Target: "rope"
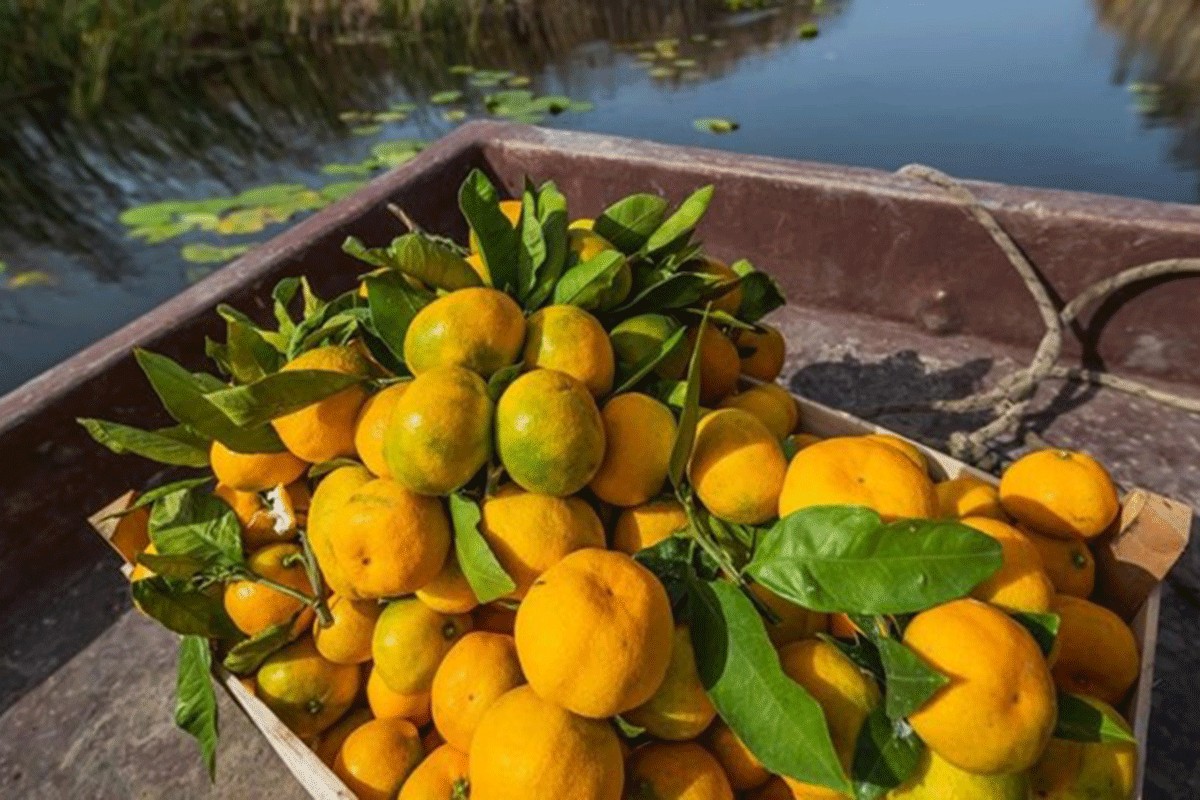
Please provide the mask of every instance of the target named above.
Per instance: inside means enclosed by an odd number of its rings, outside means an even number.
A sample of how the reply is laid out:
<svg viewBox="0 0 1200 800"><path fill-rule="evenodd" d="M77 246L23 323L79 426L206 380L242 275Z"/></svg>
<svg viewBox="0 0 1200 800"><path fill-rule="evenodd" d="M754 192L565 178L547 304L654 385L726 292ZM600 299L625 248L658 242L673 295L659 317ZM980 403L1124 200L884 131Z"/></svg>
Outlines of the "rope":
<svg viewBox="0 0 1200 800"><path fill-rule="evenodd" d="M969 215L985 229L1016 271L1033 298L1046 329L1029 365L1002 378L993 387L962 398L932 402L926 407L932 410L959 413L988 410L995 415L991 421L973 431L957 431L947 439L951 455L985 469L992 469L999 464L999 455L989 447L989 443L1002 438L1014 438L1038 387L1047 379L1058 379L1101 386L1123 392L1191 413L1200 413L1200 400L1157 389L1136 381L1100 371L1057 365L1063 346L1063 331L1083 309L1131 284L1158 277L1200 274L1200 258L1179 258L1156 261L1127 269L1091 284L1060 310L1056 309L1045 282L1020 248L970 190L952 177L925 165L911 164L898 170L898 174L923 180L944 189Z"/></svg>

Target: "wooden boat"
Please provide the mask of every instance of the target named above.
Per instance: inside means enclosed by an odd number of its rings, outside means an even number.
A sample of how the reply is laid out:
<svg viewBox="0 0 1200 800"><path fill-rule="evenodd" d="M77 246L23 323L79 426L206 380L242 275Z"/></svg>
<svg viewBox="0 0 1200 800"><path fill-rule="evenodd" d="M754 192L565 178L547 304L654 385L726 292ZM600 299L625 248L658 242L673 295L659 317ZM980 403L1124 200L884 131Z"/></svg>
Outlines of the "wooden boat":
<svg viewBox="0 0 1200 800"><path fill-rule="evenodd" d="M779 279L792 302L825 322L825 336L838 337L844 322L898 346L914 331L965 353L984 346L1020 356L1029 353L1043 332L1024 287L986 233L941 189L913 178L872 171L672 147L603 136L480 122L464 125L413 161L293 228L0 400L0 608L10 614L31 591L69 579L106 552L86 526L86 515L157 476L155 465L114 455L92 444L73 419L96 416L147 426L167 421L129 354L132 347L150 348L197 367L204 337L221 333L213 307L223 301L265 318L270 287L284 276L307 274L320 294L351 287L358 269L339 247L350 233L372 244L387 241L400 230L386 203L399 204L421 227L465 236L456 201L457 186L470 169L479 167L512 192L526 175L558 182L576 214L590 217L619 196L650 187L677 201L701 183L716 183L717 197L701 228L701 236L716 256L746 256ZM1186 206L968 182L970 188L1033 261L1058 297L1070 297L1097 279L1138 263L1200 253L1200 211ZM1200 387L1197 278L1123 291L1136 302L1099 308L1077 328L1064 356L1065 363L1103 363L1117 372L1171 382L1185 392ZM1155 589L1139 613L1145 666L1152 671L1159 594ZM1164 433L1147 444L1170 465L1194 458L1187 441ZM1139 737L1146 742L1151 682L1145 672L1132 707ZM1101 459L1127 470L1136 466L1126 447L1091 447ZM1137 424L1152 430L1172 420L1171 411L1148 410ZM1161 469L1137 480L1154 488L1163 483Z"/></svg>

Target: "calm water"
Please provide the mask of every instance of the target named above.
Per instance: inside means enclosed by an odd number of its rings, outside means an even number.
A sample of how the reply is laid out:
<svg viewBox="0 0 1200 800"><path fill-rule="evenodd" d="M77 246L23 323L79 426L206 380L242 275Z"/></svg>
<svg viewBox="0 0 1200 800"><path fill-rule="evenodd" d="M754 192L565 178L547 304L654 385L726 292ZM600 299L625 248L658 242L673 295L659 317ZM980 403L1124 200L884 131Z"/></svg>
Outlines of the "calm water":
<svg viewBox="0 0 1200 800"><path fill-rule="evenodd" d="M0 256L10 277L34 269L48 285L0 289L0 391L8 390L175 293L213 267L185 262L179 250L185 243L239 244L265 240L285 224L241 236L198 231L154 245L132 238L117 217L123 209L152 201L230 195L261 184L284 181L319 187L348 178L324 173L322 165L360 162L378 142L407 138L433 139L458 124L443 117L446 108L484 116L483 89L448 68L463 63L530 77L529 91L593 102L592 111L569 111L546 119L548 125L740 151L892 169L917 160L961 176L1191 203L1197 201L1199 75L1183 45L1200 26L1200 12L1163 2L868 0L827 1L815 16L806 4L733 14L707 2L554 2L537 25L521 19L428 34L423 41L369 42L285 55L262 53L176 84L130 78L115 81L97 112L87 119L73 119L53 95L9 104L0 133ZM372 133L339 118L339 111L379 111L410 100L418 109ZM679 40L668 57L681 60L670 77L649 71L667 62L640 55L668 36ZM741 129L724 137L696 130L691 122L703 116L738 120ZM466 101L446 106L427 103L433 93L467 87ZM820 36L804 39L797 30L815 18Z"/></svg>

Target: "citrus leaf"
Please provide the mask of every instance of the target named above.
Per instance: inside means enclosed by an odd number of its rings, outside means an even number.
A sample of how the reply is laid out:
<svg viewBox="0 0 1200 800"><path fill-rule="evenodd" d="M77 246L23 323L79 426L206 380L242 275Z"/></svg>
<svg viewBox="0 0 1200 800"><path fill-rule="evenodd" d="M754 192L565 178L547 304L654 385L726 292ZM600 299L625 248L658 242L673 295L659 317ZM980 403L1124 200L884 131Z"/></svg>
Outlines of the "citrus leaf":
<svg viewBox="0 0 1200 800"><path fill-rule="evenodd" d="M677 492L681 490L688 461L692 450L699 413L700 373L700 344L707 322L707 317L703 317L698 325L693 351L690 358L686 382L685 397L673 443L669 463L669 477L672 485Z"/></svg>
<svg viewBox="0 0 1200 800"><path fill-rule="evenodd" d="M1030 632L1044 655L1049 656L1053 650L1059 631L1061 619L1058 615L1053 613L1017 612L1010 614L1013 618Z"/></svg>
<svg viewBox="0 0 1200 800"><path fill-rule="evenodd" d="M893 614L915 612L966 595L971 589L995 572L1002 563L1000 546L996 540L954 521L905 520L885 525L874 511L860 506L816 506L795 511L765 530L748 570L761 583L782 596L811 610L869 614Z"/></svg>
<svg viewBox="0 0 1200 800"><path fill-rule="evenodd" d="M880 637L874 640L880 654L886 677L886 716L893 721L905 718L923 706L935 692L948 683L949 679L930 667L908 647L896 639Z"/></svg>
<svg viewBox="0 0 1200 800"><path fill-rule="evenodd" d="M850 784L844 775L821 708L808 692L784 673L756 608L740 589L724 581L692 582L690 594L691 628L700 678L719 715L769 772L844 792L850 791Z"/></svg>
<svg viewBox="0 0 1200 800"><path fill-rule="evenodd" d="M134 454L160 463L186 467L208 467L208 441L183 426L178 426L151 431L97 419L80 418L76 420L95 441L117 454Z"/></svg>
<svg viewBox="0 0 1200 800"><path fill-rule="evenodd" d="M568 251L568 236L567 201L554 183L548 182L539 189L537 201L537 213L541 228L546 253L543 262L537 271L533 287L525 301L525 310L535 310L545 303L562 275L566 263Z"/></svg>
<svg viewBox="0 0 1200 800"><path fill-rule="evenodd" d="M236 382L242 384L251 383L279 370L283 363L283 354L266 339L264 333L246 317L227 307L217 309L226 320L226 341L223 348L224 359L231 375Z"/></svg>
<svg viewBox="0 0 1200 800"><path fill-rule="evenodd" d="M487 392L493 403L498 402L500 398L509 385L519 376L523 368L524 364L512 364L498 370L489 377L487 384Z"/></svg>
<svg viewBox="0 0 1200 800"><path fill-rule="evenodd" d="M690 584L696 577L693 561L695 556L696 542L689 534L675 534L668 537L654 545L634 553L634 559L655 574L666 590L673 608L679 610L690 591Z"/></svg>
<svg viewBox="0 0 1200 800"><path fill-rule="evenodd" d="M480 254L487 265L491 276L493 286L502 291L511 291L518 285L517 273L521 236L500 209L497 191L489 179L479 169L474 169L463 182L459 194L459 205L465 219L478 238Z"/></svg>
<svg viewBox="0 0 1200 800"><path fill-rule="evenodd" d="M1060 691L1057 698L1058 714L1053 737L1059 739L1091 743L1129 743L1136 744L1136 740L1123 720L1113 718L1108 710L1085 697Z"/></svg>
<svg viewBox="0 0 1200 800"><path fill-rule="evenodd" d="M616 309L617 311L635 313L643 310L657 312L691 306L712 293L722 285L722 279L716 276L701 273L679 272L661 276L634 294L632 298Z"/></svg>
<svg viewBox="0 0 1200 800"><path fill-rule="evenodd" d="M852 764L851 775L856 800L879 800L891 790L906 782L919 765L924 746L909 724L901 720L892 721L881 705L871 711L859 732Z"/></svg>
<svg viewBox="0 0 1200 800"><path fill-rule="evenodd" d="M210 678L212 665L210 644L202 636L185 636L180 643L176 689L175 724L196 739L210 780L215 780L216 750L219 733L218 728L218 709L216 697Z"/></svg>
<svg viewBox="0 0 1200 800"><path fill-rule="evenodd" d="M207 565L203 560L189 555L165 555L142 552L138 553L135 560L137 564L144 566L156 575L169 579L183 581L189 580L204 570Z"/></svg>
<svg viewBox="0 0 1200 800"><path fill-rule="evenodd" d="M645 250L649 253L654 253L666 247L693 230L709 206L714 193L714 186L708 185L697 190L687 197L673 214L655 230L646 243Z"/></svg>
<svg viewBox="0 0 1200 800"><path fill-rule="evenodd" d="M131 584L131 595L136 606L144 613L175 633L185 636L196 636L215 639L236 639L242 635L234 625L227 615L219 593L208 593L185 584L168 579L162 576L154 576L136 581Z"/></svg>
<svg viewBox="0 0 1200 800"><path fill-rule="evenodd" d="M546 259L546 243L537 211L537 200L536 189L525 180L527 184L522 195L522 211L518 226L520 231L521 246L518 252L517 275L517 297L523 306L535 288L538 271Z"/></svg>
<svg viewBox="0 0 1200 800"><path fill-rule="evenodd" d="M643 247L654 232L662 224L668 205L665 199L656 195L642 193L629 196L611 205L595 220L594 231L619 250L628 255L635 253Z"/></svg>
<svg viewBox="0 0 1200 800"><path fill-rule="evenodd" d="M738 318L746 322L755 323L772 311L786 304L786 299L778 283L769 275L754 268L748 260L741 259L731 264L731 269L741 277L739 284L742 294L741 302L737 314Z"/></svg>
<svg viewBox="0 0 1200 800"><path fill-rule="evenodd" d="M482 280L470 265L456 252L445 245L423 234L414 232L394 239L389 248L395 268L428 286L449 291L482 285Z"/></svg>
<svg viewBox="0 0 1200 800"><path fill-rule="evenodd" d="M222 661L222 665L231 672L238 675L247 675L255 672L268 657L288 644L293 637L293 631L298 617L304 609L293 614L287 621L270 626L253 637L243 640L230 649Z"/></svg>
<svg viewBox="0 0 1200 800"><path fill-rule="evenodd" d="M516 584L499 563L478 528L481 517L479 506L475 501L461 494L450 494L448 503L455 537L455 549L460 567L480 604L487 603L507 595L516 589Z"/></svg>
<svg viewBox="0 0 1200 800"><path fill-rule="evenodd" d="M125 516L135 510L151 504L161 497L207 484L214 478L210 475L197 478L184 479L151 489L137 496L135 500L123 509L101 517L101 521Z"/></svg>
<svg viewBox="0 0 1200 800"><path fill-rule="evenodd" d="M368 296L368 305L371 317L371 328L398 360L404 361L403 344L409 326L418 312L435 298L429 293L412 287L400 273L386 272L365 280Z"/></svg>
<svg viewBox="0 0 1200 800"><path fill-rule="evenodd" d="M612 394L629 391L654 370L659 364L672 355L681 346L687 335L687 329L681 326L659 344L656 349L651 352L639 362L633 365L619 363L617 367L617 387Z"/></svg>
<svg viewBox="0 0 1200 800"><path fill-rule="evenodd" d="M238 453L283 452L284 446L270 426L240 427L209 401L205 395L224 384L212 376L192 374L171 359L142 349L134 349L134 356L166 410L176 421L188 426L203 436L219 441Z"/></svg>
<svg viewBox="0 0 1200 800"><path fill-rule="evenodd" d="M236 424L243 427L256 426L314 404L364 380L362 376L319 370L288 370L268 375L250 384L222 389L204 396Z"/></svg>
<svg viewBox="0 0 1200 800"><path fill-rule="evenodd" d="M588 260L574 265L565 271L554 287L553 300L554 304L566 304L575 305L587 309L597 309L604 299L604 294L611 289L626 261L626 256L617 250L603 250Z"/></svg>
<svg viewBox="0 0 1200 800"><path fill-rule="evenodd" d="M148 525L149 538L160 555L183 555L196 558L209 566L224 567L240 565L243 561L241 527L231 507L212 494L191 488L163 495L155 500L151 508Z"/></svg>

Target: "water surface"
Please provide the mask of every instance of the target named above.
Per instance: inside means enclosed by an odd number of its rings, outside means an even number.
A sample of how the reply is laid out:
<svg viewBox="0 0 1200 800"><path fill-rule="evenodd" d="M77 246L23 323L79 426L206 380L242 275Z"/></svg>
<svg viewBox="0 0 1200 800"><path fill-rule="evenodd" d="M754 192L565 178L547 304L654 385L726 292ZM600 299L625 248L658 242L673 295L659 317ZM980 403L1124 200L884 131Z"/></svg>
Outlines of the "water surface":
<svg viewBox="0 0 1200 800"><path fill-rule="evenodd" d="M548 116L542 124L745 152L891 169L918 160L959 176L1189 203L1198 200L1197 74L1188 45L1200 19L1185 3L1016 0L964 3L959 0L844 0L731 13L719 2L546 1L538 14L468 22L406 36L377 35L280 51L265 46L178 81L127 75L112 80L101 102L85 116L73 115L64 92L48 91L8 102L0 135L0 256L9 277L33 270L32 286L0 288L0 391L10 389L179 291L215 266L185 261L180 248L189 244L235 245L263 241L289 222L234 236L199 229L154 245L133 237L117 219L123 210L152 201L232 195L255 186L286 181L314 188L359 177L322 172L327 165L360 163L380 142L436 138L466 118L488 115L485 96L513 86L478 86L454 64L510 72L535 95L563 95L595 106ZM348 111L382 112L408 102L417 107L375 131L341 115ZM740 123L738 131L721 137L692 126L701 117L724 117ZM465 90L464 101L444 106L427 102L440 91ZM808 39L799 30L814 19L820 34Z"/></svg>

